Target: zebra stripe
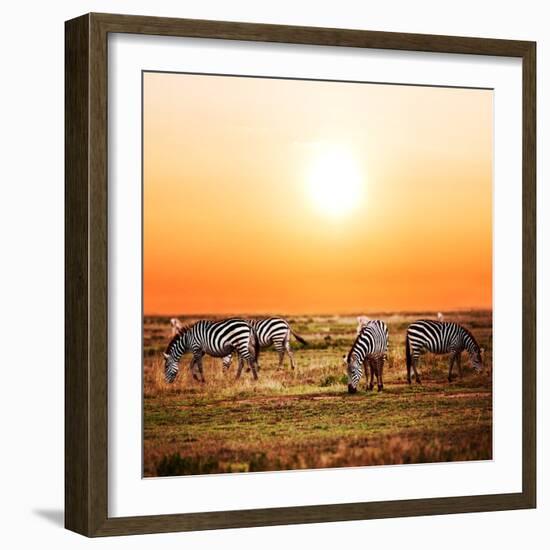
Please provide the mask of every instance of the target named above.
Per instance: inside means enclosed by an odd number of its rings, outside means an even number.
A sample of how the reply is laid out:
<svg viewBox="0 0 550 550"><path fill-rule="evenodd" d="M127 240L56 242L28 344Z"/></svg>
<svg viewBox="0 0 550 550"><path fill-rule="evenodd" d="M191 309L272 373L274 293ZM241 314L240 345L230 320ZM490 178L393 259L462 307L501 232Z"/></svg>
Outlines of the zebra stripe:
<svg viewBox="0 0 550 550"><path fill-rule="evenodd" d="M383 321L377 320L371 320L363 325L350 350L346 359L348 379L348 389L349 393L355 393L360 379L363 373L363 365L370 368L370 383L367 389L373 389L373 379L376 374L378 391L383 390L383 366L388 345L388 330L387 326Z"/></svg>
<svg viewBox="0 0 550 550"><path fill-rule="evenodd" d="M179 361L184 354L190 352L192 356L190 367L193 377L197 380L205 381L202 365L202 359L205 354L215 357L223 357L234 352L248 362L255 380L257 379L256 358L257 360L258 344L255 334L248 323L242 319L234 318L215 322L206 320L201 320L188 327L179 326L175 335L168 345L164 354L165 364L165 378L168 383L173 383L179 370ZM240 364L237 374L237 378L241 376L242 364ZM200 380L195 371L195 366L200 374Z"/></svg>
<svg viewBox="0 0 550 550"><path fill-rule="evenodd" d="M284 319L280 317L268 317L270 318L254 319L247 320L257 337L260 348L264 349L273 345L275 349L279 354L279 363L278 367L281 368L283 364L285 353L288 354L292 369L295 369L295 363L292 351L290 345L290 336L293 335L302 345L307 345L306 341L298 335L292 331L288 322ZM224 369L228 369L231 365L232 355L227 355L223 360Z"/></svg>
<svg viewBox="0 0 550 550"><path fill-rule="evenodd" d="M478 371L483 368L482 357L482 350L471 332L463 326L453 322L445 322L430 320L419 320L408 326L406 338L406 358L408 383L411 384L411 366L417 382L421 383L416 367L420 355L427 352L438 354L451 354L448 378L451 382L453 365L457 361L459 370L459 376L462 377L461 355L462 351L467 351L474 370Z"/></svg>

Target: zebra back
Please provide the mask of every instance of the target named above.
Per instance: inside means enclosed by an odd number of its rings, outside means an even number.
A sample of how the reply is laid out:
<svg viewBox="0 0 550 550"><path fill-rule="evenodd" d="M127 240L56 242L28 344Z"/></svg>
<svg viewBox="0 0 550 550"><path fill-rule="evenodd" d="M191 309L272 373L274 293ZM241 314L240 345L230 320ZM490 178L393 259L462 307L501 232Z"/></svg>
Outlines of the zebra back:
<svg viewBox="0 0 550 550"><path fill-rule="evenodd" d="M448 353L458 351L466 350L472 354L480 354L480 347L472 333L467 329L457 323L431 320L419 320L408 326L407 333L410 347L413 354L421 352L423 350L438 354Z"/></svg>
<svg viewBox="0 0 550 550"><path fill-rule="evenodd" d="M265 347L270 345L278 340L283 341L287 336L290 329L288 322L284 319L279 317L268 317L270 318L254 319L250 320L249 323L255 332L259 342L260 346Z"/></svg>
<svg viewBox="0 0 550 550"><path fill-rule="evenodd" d="M200 320L189 326L183 326L179 328L177 333L172 339L168 345L166 353L179 359L183 354L189 351L195 352L201 350L211 355L222 355L226 353L228 346L247 346L253 332L249 323L243 319L237 318L231 318L218 321Z"/></svg>

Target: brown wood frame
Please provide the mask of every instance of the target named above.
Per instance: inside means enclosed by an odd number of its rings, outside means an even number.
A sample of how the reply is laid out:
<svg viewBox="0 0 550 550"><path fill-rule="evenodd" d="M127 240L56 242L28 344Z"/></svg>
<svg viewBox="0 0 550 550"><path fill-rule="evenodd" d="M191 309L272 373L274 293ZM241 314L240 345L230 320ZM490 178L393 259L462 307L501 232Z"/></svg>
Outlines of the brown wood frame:
<svg viewBox="0 0 550 550"><path fill-rule="evenodd" d="M87 536L99 536L321 522L531 508L536 506L536 71L536 46L535 42L320 28L103 14L88 14L66 22L65 31L66 124L65 143L66 327L65 340L65 527ZM182 514L110 518L107 512L107 377L107 245L107 33L125 33L254 41L516 57L522 59L523 77L523 369L523 489L521 493L327 505Z"/></svg>

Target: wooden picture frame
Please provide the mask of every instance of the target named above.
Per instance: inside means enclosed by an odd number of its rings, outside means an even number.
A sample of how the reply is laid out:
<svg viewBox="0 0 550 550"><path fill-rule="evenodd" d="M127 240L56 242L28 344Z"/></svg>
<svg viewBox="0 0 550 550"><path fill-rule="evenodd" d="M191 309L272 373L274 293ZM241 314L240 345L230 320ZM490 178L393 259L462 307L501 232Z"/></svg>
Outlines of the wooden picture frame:
<svg viewBox="0 0 550 550"><path fill-rule="evenodd" d="M536 46L535 42L350 30L103 14L88 14L66 22L65 33L66 122L65 199L66 270L65 436L65 527L87 536L100 536L322 522L530 508L536 507L536 131ZM108 517L108 511L107 308L108 289L107 174L107 38L109 33L121 33L334 46L513 57L521 59L523 75L523 173L523 327L522 404L523 410L522 491L518 493L374 502L133 517Z"/></svg>

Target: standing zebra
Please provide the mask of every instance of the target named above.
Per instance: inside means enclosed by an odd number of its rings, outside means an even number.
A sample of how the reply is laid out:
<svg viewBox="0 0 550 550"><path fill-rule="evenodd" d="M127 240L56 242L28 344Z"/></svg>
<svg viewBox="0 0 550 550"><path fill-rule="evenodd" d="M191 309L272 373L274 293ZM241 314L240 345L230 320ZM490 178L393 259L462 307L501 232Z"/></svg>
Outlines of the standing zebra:
<svg viewBox="0 0 550 550"><path fill-rule="evenodd" d="M278 317L270 317L262 319L252 319L247 321L255 333L259 343L260 348L264 349L272 345L279 354L279 363L278 368L282 368L285 352L289 356L292 369L295 369L295 361L290 346L290 338L292 334L302 345L307 345L307 342L290 328L289 324L285 319ZM223 366L225 370L230 368L233 355L229 354L223 358ZM242 363L242 357L239 357L239 362Z"/></svg>
<svg viewBox="0 0 550 550"><path fill-rule="evenodd" d="M192 353L190 368L195 380L205 381L202 365L202 359L205 354L215 357L223 357L232 352L236 351L238 355L248 362L255 381L257 377L257 359L259 351L259 345L254 332L245 320L234 318L215 322L206 320L201 320L189 326L183 326L179 323L171 322L175 334L168 345L164 354L165 364L165 378L168 383L173 382L179 370L179 362L182 356L188 352ZM240 362L237 378L241 375L243 362ZM200 380L195 371L195 365L200 375Z"/></svg>
<svg viewBox="0 0 550 550"><path fill-rule="evenodd" d="M387 326L383 321L377 320L371 320L363 325L360 332L356 338L346 358L348 378L348 393L357 393L357 386L362 374L363 364L365 367L365 376L367 377L366 369L368 364L370 368L370 382L367 387L369 390L373 390L373 379L376 374L378 391L383 390L383 367L388 345L388 330Z"/></svg>
<svg viewBox="0 0 550 550"><path fill-rule="evenodd" d="M471 332L457 323L428 320L419 320L408 326L406 337L406 354L407 376L408 383L411 384L411 366L417 383L421 383L417 370L417 363L420 355L426 352L438 354L451 354L449 368L448 380L451 381L453 365L457 361L460 379L462 377L461 354L465 349L469 354L472 365L476 372L483 368L482 357L483 352Z"/></svg>

